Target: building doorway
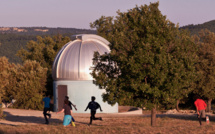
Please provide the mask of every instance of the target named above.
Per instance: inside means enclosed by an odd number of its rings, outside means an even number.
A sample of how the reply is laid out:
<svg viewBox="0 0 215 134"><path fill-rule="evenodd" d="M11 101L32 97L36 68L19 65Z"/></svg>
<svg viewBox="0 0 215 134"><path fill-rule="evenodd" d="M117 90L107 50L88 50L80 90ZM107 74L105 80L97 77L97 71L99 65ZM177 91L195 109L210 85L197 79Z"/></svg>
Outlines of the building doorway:
<svg viewBox="0 0 215 134"><path fill-rule="evenodd" d="M57 111L59 111L63 108L65 96L67 96L67 85L58 85L58 89L57 87L58 91L58 106Z"/></svg>

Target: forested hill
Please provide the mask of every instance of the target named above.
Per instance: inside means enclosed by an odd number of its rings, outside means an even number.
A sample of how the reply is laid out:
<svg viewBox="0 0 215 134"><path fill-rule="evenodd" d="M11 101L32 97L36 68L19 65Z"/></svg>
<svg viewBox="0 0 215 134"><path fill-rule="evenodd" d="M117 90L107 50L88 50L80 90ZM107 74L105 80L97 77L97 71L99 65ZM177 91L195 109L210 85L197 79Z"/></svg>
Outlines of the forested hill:
<svg viewBox="0 0 215 134"><path fill-rule="evenodd" d="M36 40L36 37L39 36L51 36L59 34L70 37L75 34L96 34L96 31L94 30L85 29L67 28L57 28L39 27L0 27L0 57L5 56L9 59L10 62L17 63L21 63L21 59L15 55L20 48L25 48L26 44L31 40Z"/></svg>
<svg viewBox="0 0 215 134"><path fill-rule="evenodd" d="M203 29L207 29L210 30L210 31L215 33L215 20L211 20L213 21L206 22L202 24L192 25L194 24L183 26L184 27L180 27L180 29L188 29L190 31L191 35L198 34L199 31Z"/></svg>
<svg viewBox="0 0 215 134"><path fill-rule="evenodd" d="M71 35L78 34L96 34L95 30L84 29L68 28L58 28L40 27L0 27L0 57L5 56L8 58L10 62L18 63L22 63L21 62L20 58L15 55L17 52L21 47L25 48L26 44L31 40L36 40L36 36L43 36L61 34L61 35L71 37ZM179 28L182 29L187 29L190 31L191 35L198 34L199 31L203 29L207 29L215 33L215 20L211 20L213 21L206 22L202 24L194 25L193 24L181 27Z"/></svg>

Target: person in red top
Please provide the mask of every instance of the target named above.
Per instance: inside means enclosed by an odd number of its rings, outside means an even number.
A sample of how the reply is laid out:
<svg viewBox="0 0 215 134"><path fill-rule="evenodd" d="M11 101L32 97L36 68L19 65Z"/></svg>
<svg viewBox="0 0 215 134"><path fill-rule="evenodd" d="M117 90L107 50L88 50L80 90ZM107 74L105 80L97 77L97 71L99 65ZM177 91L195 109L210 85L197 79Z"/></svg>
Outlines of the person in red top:
<svg viewBox="0 0 215 134"><path fill-rule="evenodd" d="M203 100L198 97L197 98L195 102L194 102L198 116L199 121L200 125L202 125L201 121L202 117L204 119L206 119L205 112L207 105L204 101L205 100Z"/></svg>

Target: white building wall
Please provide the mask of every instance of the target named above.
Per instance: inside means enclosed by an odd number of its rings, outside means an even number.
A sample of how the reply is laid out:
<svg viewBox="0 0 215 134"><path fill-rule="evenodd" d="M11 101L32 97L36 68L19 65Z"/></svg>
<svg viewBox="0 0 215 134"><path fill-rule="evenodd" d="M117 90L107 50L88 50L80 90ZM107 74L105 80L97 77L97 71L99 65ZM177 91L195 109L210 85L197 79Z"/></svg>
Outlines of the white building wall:
<svg viewBox="0 0 215 134"><path fill-rule="evenodd" d="M86 112L83 110L85 110L88 104L91 100L91 96L95 96L96 98L96 100L95 101L99 103L102 108L103 112L101 113L118 113L118 104L116 104L113 106L109 105L107 102L103 102L102 98L102 94L106 91L103 89L99 89L98 86L94 85L92 80L87 80L89 81L54 81L53 86L54 84L54 111L57 111L58 94L57 96L58 88L57 90L58 85L67 85L67 92L68 92L67 96L69 96L69 100L74 104L75 104L78 110L76 112L73 107L73 112L75 113L90 113L90 112L89 108ZM100 113L100 111L98 108L97 113Z"/></svg>

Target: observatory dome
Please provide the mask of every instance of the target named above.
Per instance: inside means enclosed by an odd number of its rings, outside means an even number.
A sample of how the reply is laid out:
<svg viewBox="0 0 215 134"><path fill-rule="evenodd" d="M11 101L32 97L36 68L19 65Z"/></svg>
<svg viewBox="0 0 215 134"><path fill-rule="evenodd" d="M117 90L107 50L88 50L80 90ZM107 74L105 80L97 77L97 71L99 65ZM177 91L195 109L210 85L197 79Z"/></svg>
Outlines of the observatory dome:
<svg viewBox="0 0 215 134"><path fill-rule="evenodd" d="M90 73L92 70L89 69L93 66L93 61L92 61L94 53L95 51L99 52L99 54L109 53L110 51L109 46L109 42L105 39L99 36L90 34L79 34L81 35L76 35L72 37L76 39L74 40L69 42L60 50L55 58L52 69L52 75L54 80L82 80L93 80L92 75L91 77Z"/></svg>

